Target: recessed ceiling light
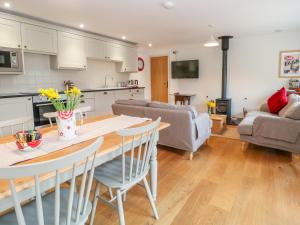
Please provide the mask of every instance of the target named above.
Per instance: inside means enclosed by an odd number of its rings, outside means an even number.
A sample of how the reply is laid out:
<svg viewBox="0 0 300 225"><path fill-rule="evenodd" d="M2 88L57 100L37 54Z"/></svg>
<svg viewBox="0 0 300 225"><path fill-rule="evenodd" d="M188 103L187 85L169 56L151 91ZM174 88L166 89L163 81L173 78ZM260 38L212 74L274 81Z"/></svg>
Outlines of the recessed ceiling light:
<svg viewBox="0 0 300 225"><path fill-rule="evenodd" d="M10 6L11 6L9 2L5 2L4 5L5 8L10 8Z"/></svg>
<svg viewBox="0 0 300 225"><path fill-rule="evenodd" d="M174 8L174 3L171 1L167 1L163 2L162 6L166 9L170 9Z"/></svg>
<svg viewBox="0 0 300 225"><path fill-rule="evenodd" d="M125 40L126 40L126 36L122 36L122 39Z"/></svg>
<svg viewBox="0 0 300 225"><path fill-rule="evenodd" d="M148 46L151 47L152 47L152 43L149 43Z"/></svg>
<svg viewBox="0 0 300 225"><path fill-rule="evenodd" d="M84 28L85 25L82 23L78 26L81 28Z"/></svg>

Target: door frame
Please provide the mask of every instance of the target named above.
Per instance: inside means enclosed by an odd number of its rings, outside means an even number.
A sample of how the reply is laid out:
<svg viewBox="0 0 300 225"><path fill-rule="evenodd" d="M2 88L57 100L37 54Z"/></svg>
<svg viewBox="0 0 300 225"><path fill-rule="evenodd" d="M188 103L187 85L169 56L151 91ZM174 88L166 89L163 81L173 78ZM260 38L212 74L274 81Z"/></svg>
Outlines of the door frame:
<svg viewBox="0 0 300 225"><path fill-rule="evenodd" d="M167 67L168 71L167 73L168 83L167 92L168 104L170 101L170 87L171 83L170 80L170 56L167 52L166 54L151 54L149 55L150 67L150 90L152 90L152 85L151 78L152 75L151 70L151 58L156 57L167 57ZM151 98L152 96L152 91L151 92Z"/></svg>

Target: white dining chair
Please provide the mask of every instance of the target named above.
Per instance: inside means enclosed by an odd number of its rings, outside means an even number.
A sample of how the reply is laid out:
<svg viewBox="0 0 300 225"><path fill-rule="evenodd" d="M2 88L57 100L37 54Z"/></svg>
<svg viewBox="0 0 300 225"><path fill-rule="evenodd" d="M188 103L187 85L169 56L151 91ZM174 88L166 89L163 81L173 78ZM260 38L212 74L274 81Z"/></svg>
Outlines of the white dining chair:
<svg viewBox="0 0 300 225"><path fill-rule="evenodd" d="M52 160L31 164L0 168L0 179L5 179L9 181L12 199L14 206L14 211L0 217L0 224L11 225L85 225L92 210L92 204L89 199L92 185L95 165L95 160L97 151L103 143L103 137L99 137L95 142L88 146L71 154ZM15 179L32 177L35 185L35 200L24 205L20 201L15 185ZM44 192L41 175L52 174L56 176L45 181L52 182L55 184L54 192L43 195ZM69 175L71 178L71 184L69 188L61 188L61 179ZM76 191L76 184L75 179L77 175L82 175L79 192Z"/></svg>
<svg viewBox="0 0 300 225"><path fill-rule="evenodd" d="M21 117L19 118L10 120L0 121L0 135L2 136L4 134L4 130L2 129L9 128L11 132L11 134L13 134L15 133L15 129L18 125L21 126L22 126L22 130L26 130L25 129L26 124L33 120L32 119L31 117Z"/></svg>
<svg viewBox="0 0 300 225"><path fill-rule="evenodd" d="M97 182L91 218L91 223L93 223L97 205L98 198L107 203L118 211L120 225L125 225L125 219L123 207L122 196L126 194L127 191L135 185L143 181L144 186L149 199L152 210L155 218L159 218L155 203L146 178L150 168L150 158L154 150L155 150L158 138L158 131L157 129L160 123L160 117L155 121L148 125L141 127L124 129L117 132L122 138L122 155L119 157L100 166L95 168L95 172L94 176ZM101 183L110 190L111 199L106 199L101 196L99 196ZM117 193L114 197L112 189ZM112 204L116 199L117 205ZM127 156L126 152L130 153L130 156Z"/></svg>
<svg viewBox="0 0 300 225"><path fill-rule="evenodd" d="M81 126L83 123L85 118L86 120L87 118L87 113L91 111L92 110L90 106L84 106L86 107L81 107L76 109L75 112L75 113L79 115L79 119L81 120ZM44 113L43 116L44 117L48 119L51 127L53 126L53 124L52 119L56 119L58 115L57 112L47 112L49 113Z"/></svg>

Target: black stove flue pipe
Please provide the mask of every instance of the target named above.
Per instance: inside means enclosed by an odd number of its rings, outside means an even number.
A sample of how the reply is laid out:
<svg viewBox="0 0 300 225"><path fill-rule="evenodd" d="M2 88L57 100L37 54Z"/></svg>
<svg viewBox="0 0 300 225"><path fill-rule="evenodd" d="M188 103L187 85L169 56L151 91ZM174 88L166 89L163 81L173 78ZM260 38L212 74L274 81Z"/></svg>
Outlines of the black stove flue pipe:
<svg viewBox="0 0 300 225"><path fill-rule="evenodd" d="M229 39L233 38L233 36L221 36L217 38L221 40L221 46L223 54L222 61L222 99L226 99L227 97L227 54L229 47Z"/></svg>

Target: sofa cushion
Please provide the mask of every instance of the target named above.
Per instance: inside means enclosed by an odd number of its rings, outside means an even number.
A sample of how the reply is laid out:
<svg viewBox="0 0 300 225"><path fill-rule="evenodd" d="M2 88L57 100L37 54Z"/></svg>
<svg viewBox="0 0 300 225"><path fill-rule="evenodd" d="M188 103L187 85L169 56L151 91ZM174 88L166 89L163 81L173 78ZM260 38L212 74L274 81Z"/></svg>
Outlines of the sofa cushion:
<svg viewBox="0 0 300 225"><path fill-rule="evenodd" d="M148 106L149 102L148 100L140 100L128 99L130 100L126 99L118 99L120 100L116 100L115 103L118 104L129 105L142 106L146 106L144 107Z"/></svg>
<svg viewBox="0 0 300 225"><path fill-rule="evenodd" d="M277 116L267 112L255 111L250 111L252 112L248 112L246 116L241 122L238 127L238 130L241 135L252 135L253 133L253 124L255 119L259 116L263 116L270 117L274 116L277 117Z"/></svg>
<svg viewBox="0 0 300 225"><path fill-rule="evenodd" d="M151 102L150 102L148 106L154 108L169 109L176 109L177 107L178 106L166 103L155 101Z"/></svg>
<svg viewBox="0 0 300 225"><path fill-rule="evenodd" d="M190 105L185 105L181 106L182 105L176 107L178 108L175 109L179 110L183 110L188 111L191 113L193 119L195 119L198 115L198 113L195 107Z"/></svg>
<svg viewBox="0 0 300 225"><path fill-rule="evenodd" d="M286 112L285 115L286 118L294 119L295 120L300 120L300 102L296 102L292 104Z"/></svg>
<svg viewBox="0 0 300 225"><path fill-rule="evenodd" d="M288 103L284 108L279 111L279 116L282 117L286 117L286 113L291 106L296 102L300 102L300 96L295 94L290 94L288 97Z"/></svg>
<svg viewBox="0 0 300 225"><path fill-rule="evenodd" d="M271 113L277 114L282 108L286 106L288 102L287 95L286 91L284 87L282 87L282 88L271 96L268 100L268 107Z"/></svg>

